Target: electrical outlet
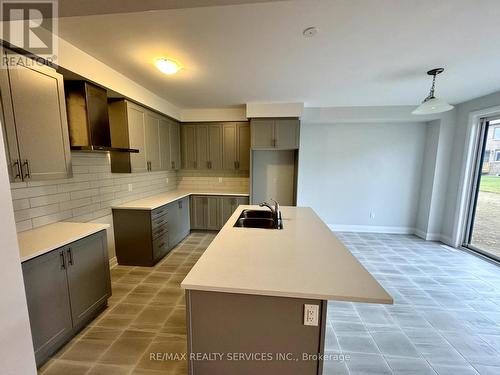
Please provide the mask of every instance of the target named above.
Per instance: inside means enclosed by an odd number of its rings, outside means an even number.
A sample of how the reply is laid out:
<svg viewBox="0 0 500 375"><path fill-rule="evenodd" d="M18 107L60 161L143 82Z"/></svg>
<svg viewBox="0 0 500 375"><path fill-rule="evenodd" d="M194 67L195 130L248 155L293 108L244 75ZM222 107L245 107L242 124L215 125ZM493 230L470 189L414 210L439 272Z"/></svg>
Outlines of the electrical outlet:
<svg viewBox="0 0 500 375"><path fill-rule="evenodd" d="M166 184L169 184L169 179L167 176L166 180Z"/></svg>
<svg viewBox="0 0 500 375"><path fill-rule="evenodd" d="M374 219L375 218L375 214L374 211L370 211L370 216L369 214L370 219Z"/></svg>
<svg viewBox="0 0 500 375"><path fill-rule="evenodd" d="M218 180L219 183L222 183L223 181L222 177L219 177Z"/></svg>
<svg viewBox="0 0 500 375"><path fill-rule="evenodd" d="M319 322L319 305L304 304L304 323L302 323L306 326L318 326Z"/></svg>
<svg viewBox="0 0 500 375"><path fill-rule="evenodd" d="M133 191L133 187L132 184L128 184L128 191L131 192Z"/></svg>

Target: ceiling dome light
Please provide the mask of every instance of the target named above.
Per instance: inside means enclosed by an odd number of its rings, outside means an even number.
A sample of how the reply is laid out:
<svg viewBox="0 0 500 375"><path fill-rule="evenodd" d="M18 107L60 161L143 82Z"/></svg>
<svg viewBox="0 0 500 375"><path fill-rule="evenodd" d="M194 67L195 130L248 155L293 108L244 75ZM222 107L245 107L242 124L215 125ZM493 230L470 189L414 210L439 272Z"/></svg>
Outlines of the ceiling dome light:
<svg viewBox="0 0 500 375"><path fill-rule="evenodd" d="M415 115L420 115L433 114L445 112L450 110L454 108L454 106L449 104L445 101L434 96L435 88L435 84L436 76L445 70L442 68L434 68L436 69L429 70L426 74L433 76L432 84L429 95L425 98L421 105L411 112Z"/></svg>
<svg viewBox="0 0 500 375"><path fill-rule="evenodd" d="M160 58L156 60L155 64L158 69L159 70L163 73L170 75L172 75L178 72L181 68L181 66L175 61L171 59L164 58Z"/></svg>

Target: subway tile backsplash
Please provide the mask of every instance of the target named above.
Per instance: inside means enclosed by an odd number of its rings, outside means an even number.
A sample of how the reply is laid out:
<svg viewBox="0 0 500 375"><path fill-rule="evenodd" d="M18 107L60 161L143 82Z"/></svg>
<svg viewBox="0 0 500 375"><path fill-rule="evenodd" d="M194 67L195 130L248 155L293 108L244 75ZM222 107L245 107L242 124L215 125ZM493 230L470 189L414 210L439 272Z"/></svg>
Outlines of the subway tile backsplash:
<svg viewBox="0 0 500 375"><path fill-rule="evenodd" d="M177 185L177 177L175 172L154 172L135 174L112 174L108 154L88 153L72 153L73 177L69 179L20 183L11 183L11 188L17 231L23 231L59 221L70 221L87 222L111 214L111 206L133 200L175 189ZM133 191L128 191L130 183Z"/></svg>
<svg viewBox="0 0 500 375"><path fill-rule="evenodd" d="M83 222L92 221L110 215L112 206L145 197L176 189L218 191L247 192L249 183L248 172L236 171L171 171L125 174L111 173L109 154L72 152L73 177L69 179L11 183L11 189L16 223L18 232L27 230L59 221L72 221ZM128 191L131 184L132 191Z"/></svg>

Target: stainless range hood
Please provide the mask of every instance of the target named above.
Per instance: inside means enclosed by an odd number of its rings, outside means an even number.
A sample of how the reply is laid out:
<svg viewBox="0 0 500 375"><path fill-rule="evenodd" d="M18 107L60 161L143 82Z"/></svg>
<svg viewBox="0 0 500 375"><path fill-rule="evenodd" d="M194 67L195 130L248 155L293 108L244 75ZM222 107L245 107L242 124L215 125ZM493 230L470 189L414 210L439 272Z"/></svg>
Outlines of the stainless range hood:
<svg viewBox="0 0 500 375"><path fill-rule="evenodd" d="M121 148L112 146L108 110L107 91L91 83L84 81L65 81L65 87L66 105L67 109L71 151L76 151L99 152L114 152L139 153L138 149Z"/></svg>

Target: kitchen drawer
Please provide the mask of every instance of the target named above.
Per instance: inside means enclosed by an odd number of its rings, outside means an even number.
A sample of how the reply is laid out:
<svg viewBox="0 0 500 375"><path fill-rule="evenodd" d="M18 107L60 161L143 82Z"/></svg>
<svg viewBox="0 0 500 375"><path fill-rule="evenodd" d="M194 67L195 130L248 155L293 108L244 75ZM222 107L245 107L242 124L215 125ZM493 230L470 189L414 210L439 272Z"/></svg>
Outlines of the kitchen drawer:
<svg viewBox="0 0 500 375"><path fill-rule="evenodd" d="M165 220L165 222L158 226L154 228L152 228L152 238L155 239L164 235L168 233L168 224Z"/></svg>
<svg viewBox="0 0 500 375"><path fill-rule="evenodd" d="M153 210L151 213L151 217L153 220L159 217L167 214L167 205L163 205L165 206L162 206Z"/></svg>
<svg viewBox="0 0 500 375"><path fill-rule="evenodd" d="M153 232L161 226L166 224L168 221L167 213L162 216L159 216L155 218L152 219L152 228Z"/></svg>
<svg viewBox="0 0 500 375"><path fill-rule="evenodd" d="M168 233L166 233L161 236L153 240L153 257L156 261L156 259L160 259L167 253L169 249L168 244Z"/></svg>

